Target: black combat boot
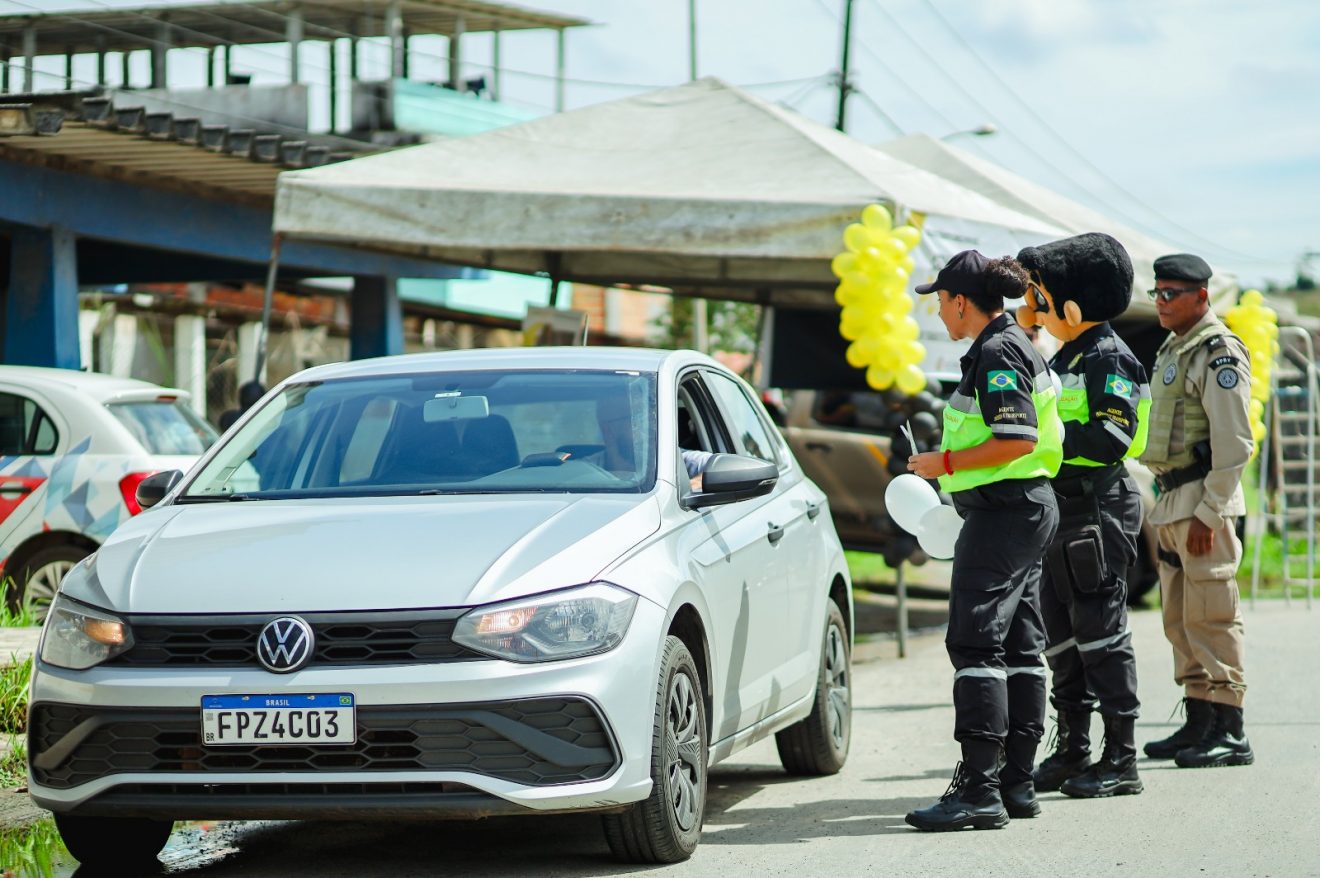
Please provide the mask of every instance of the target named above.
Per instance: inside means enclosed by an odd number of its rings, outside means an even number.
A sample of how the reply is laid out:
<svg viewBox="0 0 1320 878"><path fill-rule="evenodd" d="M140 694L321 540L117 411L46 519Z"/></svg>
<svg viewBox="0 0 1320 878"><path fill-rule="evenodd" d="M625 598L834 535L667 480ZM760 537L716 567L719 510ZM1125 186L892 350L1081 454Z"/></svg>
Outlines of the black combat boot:
<svg viewBox="0 0 1320 878"><path fill-rule="evenodd" d="M1214 712L1212 704L1207 700L1185 697L1182 702L1185 708L1185 721L1183 726L1167 738L1147 743L1143 748L1147 757L1158 759L1167 759L1174 758L1180 750L1199 743L1211 730L1214 723Z"/></svg>
<svg viewBox="0 0 1320 878"><path fill-rule="evenodd" d="M971 827L977 829L998 829L1008 824L1009 816L1005 810L998 788L998 770L1000 745L997 741L975 740L962 742L963 760L957 765L953 780L940 800L929 807L908 812L905 819L908 824L924 831L948 831Z"/></svg>
<svg viewBox="0 0 1320 878"><path fill-rule="evenodd" d="M1179 751L1175 757L1176 764L1183 768L1213 767L1247 765L1254 763L1254 754L1244 732L1244 716L1242 707L1215 703L1213 707L1215 720L1213 728L1200 742Z"/></svg>
<svg viewBox="0 0 1320 878"><path fill-rule="evenodd" d="M1059 711L1051 741L1054 751L1043 760L1033 775L1035 790L1040 793L1058 791L1065 780L1083 774L1092 764L1089 747L1090 711Z"/></svg>
<svg viewBox="0 0 1320 878"><path fill-rule="evenodd" d="M1011 733L1006 742L1004 751L1005 759L999 773L1001 797L1009 817L1013 819L1033 818L1040 814L1041 809L1036 797L1032 769L1038 742L1035 738Z"/></svg>
<svg viewBox="0 0 1320 878"><path fill-rule="evenodd" d="M1144 788L1136 767L1135 717L1116 717L1104 716L1104 745L1101 759L1083 774L1064 781L1060 788L1065 795L1076 798L1093 798L1139 794Z"/></svg>

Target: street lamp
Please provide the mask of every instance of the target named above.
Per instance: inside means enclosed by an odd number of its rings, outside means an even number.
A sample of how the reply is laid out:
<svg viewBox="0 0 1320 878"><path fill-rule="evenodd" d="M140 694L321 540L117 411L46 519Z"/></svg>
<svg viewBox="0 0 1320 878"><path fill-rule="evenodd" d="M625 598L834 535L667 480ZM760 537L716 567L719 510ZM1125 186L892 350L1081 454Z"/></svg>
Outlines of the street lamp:
<svg viewBox="0 0 1320 878"><path fill-rule="evenodd" d="M996 126L990 123L985 123L976 128L957 131L944 135L938 138L941 141L947 141L959 136L965 135L970 136L981 137L990 136L996 134L998 130Z"/></svg>

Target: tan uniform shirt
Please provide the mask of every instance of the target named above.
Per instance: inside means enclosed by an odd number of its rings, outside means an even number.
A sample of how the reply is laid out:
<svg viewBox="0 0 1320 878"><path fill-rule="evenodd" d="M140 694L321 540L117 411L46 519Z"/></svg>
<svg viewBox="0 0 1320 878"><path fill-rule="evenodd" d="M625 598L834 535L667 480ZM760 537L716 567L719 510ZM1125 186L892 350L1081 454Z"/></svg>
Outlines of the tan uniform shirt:
<svg viewBox="0 0 1320 878"><path fill-rule="evenodd" d="M1203 480L1190 482L1168 492L1161 493L1148 520L1155 525L1167 524L1194 516L1213 529L1218 529L1227 518L1243 515L1247 511L1240 482L1254 446L1249 418L1250 390L1250 357L1245 345L1222 324L1213 312L1209 312L1183 336L1171 334L1160 348L1151 378L1151 386L1181 384L1183 397L1199 400L1206 414L1208 435L1191 435L1185 428L1180 405L1174 413L1169 450L1182 451L1207 438L1210 442L1212 469ZM1160 464L1164 458L1160 449L1148 448L1140 459L1157 475L1171 468ZM1194 338L1211 323L1221 328L1226 344L1207 345L1204 338ZM1167 396L1155 395L1150 416L1154 422L1157 406L1178 404Z"/></svg>

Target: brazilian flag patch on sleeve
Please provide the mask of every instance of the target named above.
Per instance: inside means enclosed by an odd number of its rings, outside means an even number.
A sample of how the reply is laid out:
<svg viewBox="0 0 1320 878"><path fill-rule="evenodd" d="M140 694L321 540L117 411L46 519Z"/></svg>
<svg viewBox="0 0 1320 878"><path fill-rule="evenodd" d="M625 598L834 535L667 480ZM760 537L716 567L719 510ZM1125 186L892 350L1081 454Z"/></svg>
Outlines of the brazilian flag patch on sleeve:
<svg viewBox="0 0 1320 878"><path fill-rule="evenodd" d="M1018 388L1016 371L1008 370L997 370L988 372L988 390L993 391L1001 391L1014 390Z"/></svg>
<svg viewBox="0 0 1320 878"><path fill-rule="evenodd" d="M1122 397L1131 397L1135 383L1116 374L1108 374L1106 377L1106 392L1110 394Z"/></svg>

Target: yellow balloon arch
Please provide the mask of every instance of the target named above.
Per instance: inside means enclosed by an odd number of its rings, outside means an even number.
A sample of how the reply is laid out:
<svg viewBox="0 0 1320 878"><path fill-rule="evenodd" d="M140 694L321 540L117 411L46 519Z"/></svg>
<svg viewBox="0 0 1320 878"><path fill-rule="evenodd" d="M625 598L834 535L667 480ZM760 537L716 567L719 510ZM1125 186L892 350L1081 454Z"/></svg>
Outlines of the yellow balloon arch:
<svg viewBox="0 0 1320 878"><path fill-rule="evenodd" d="M914 224L894 226L892 213L880 203L864 207L859 221L846 226L843 236L844 250L834 257L830 266L840 281L834 295L841 308L839 331L843 338L851 342L846 352L847 361L852 367L865 370L868 386L881 391L894 387L911 396L926 388L926 378L919 365L927 352L918 340L921 330L910 313L914 305L907 287L915 264L911 255L921 238L921 230Z"/></svg>
<svg viewBox="0 0 1320 878"><path fill-rule="evenodd" d="M1252 289L1242 293L1238 303L1225 314L1225 323L1245 344L1251 356L1251 391L1250 414L1252 434L1258 451L1265 434L1264 413L1270 394L1270 374L1274 358L1278 351L1277 313L1266 305L1262 295L1258 290Z"/></svg>

